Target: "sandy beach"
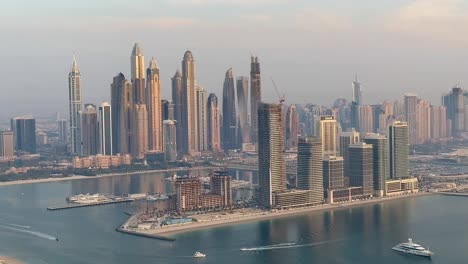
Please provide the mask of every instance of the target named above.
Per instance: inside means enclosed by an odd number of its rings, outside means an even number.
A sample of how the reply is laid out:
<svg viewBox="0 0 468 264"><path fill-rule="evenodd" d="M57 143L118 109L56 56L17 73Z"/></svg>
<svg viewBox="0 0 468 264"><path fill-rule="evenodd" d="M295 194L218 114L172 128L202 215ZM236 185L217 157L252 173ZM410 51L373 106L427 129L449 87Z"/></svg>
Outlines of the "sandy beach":
<svg viewBox="0 0 468 264"><path fill-rule="evenodd" d="M142 230L131 230L134 232L149 235L170 236L178 233L195 231L196 230L215 227L238 224L263 220L268 220L277 218L288 217L294 215L298 215L305 214L316 211L339 209L345 209L356 206L361 206L367 204L379 203L393 200L416 197L432 194L424 192L424 193L413 194L382 198L378 198L366 200L349 202L350 203L326 204L320 206L299 208L274 212L263 212L257 209L255 213L252 213L245 215L239 214L234 216L230 215L222 219L215 219L210 221L198 222L163 227L158 229ZM134 217L128 218L127 223ZM125 229L126 224L122 225ZM214 213L207 215L216 215Z"/></svg>
<svg viewBox="0 0 468 264"><path fill-rule="evenodd" d="M193 169L215 169L219 167L202 167L200 168L179 168L160 170L151 170L143 171L129 172L115 173L103 174L99 174L95 176L85 176L77 175L66 177L49 178L41 179L21 180L4 182L0 182L0 186L16 185L23 184L43 183L48 182L53 182L64 181L84 179L92 179L105 177L109 177L127 175L147 174L150 173L166 172L185 171Z"/></svg>
<svg viewBox="0 0 468 264"><path fill-rule="evenodd" d="M0 256L0 264L24 264L24 263L17 260L11 257L4 256Z"/></svg>

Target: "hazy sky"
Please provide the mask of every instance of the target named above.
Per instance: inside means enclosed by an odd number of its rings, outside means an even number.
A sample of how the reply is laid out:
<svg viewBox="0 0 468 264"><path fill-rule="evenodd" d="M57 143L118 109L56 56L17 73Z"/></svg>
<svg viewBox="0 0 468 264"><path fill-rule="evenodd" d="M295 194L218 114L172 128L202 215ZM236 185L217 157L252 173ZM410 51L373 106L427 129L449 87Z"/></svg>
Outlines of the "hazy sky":
<svg viewBox="0 0 468 264"><path fill-rule="evenodd" d="M111 78L121 71L129 77L131 48L138 41L143 48L147 63L152 55L157 59L161 73L163 97L170 99L170 78L178 68L185 50L189 49L194 53L198 83L220 96L226 68L232 67L236 76L249 74L250 53L258 55L261 62L263 82L263 97L265 101L277 101L270 79L272 75L280 89L286 93L286 103L313 103L330 105L336 97L351 97L351 82L357 72L363 85L364 103L375 103L383 100L401 98L404 92L414 92L438 105L441 93L458 83L468 87L468 1L434 0L405 1L401 0L138 0L82 0L78 1L58 0L17 0L1 2L0 7L0 73L1 79L0 118L23 114L46 114L60 111L67 118L68 87L67 78L74 53L82 72L84 103L97 103L109 99Z"/></svg>

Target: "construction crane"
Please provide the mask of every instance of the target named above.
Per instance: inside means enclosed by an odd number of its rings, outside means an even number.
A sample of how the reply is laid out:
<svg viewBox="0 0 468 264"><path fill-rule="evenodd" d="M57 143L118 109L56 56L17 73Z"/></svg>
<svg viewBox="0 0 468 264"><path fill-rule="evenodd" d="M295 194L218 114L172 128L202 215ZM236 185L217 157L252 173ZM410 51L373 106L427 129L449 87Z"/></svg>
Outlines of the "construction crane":
<svg viewBox="0 0 468 264"><path fill-rule="evenodd" d="M279 101L280 104L283 104L285 101L285 94L284 94L281 96L278 89L276 84L272 77L270 77L271 80L277 94Z"/></svg>

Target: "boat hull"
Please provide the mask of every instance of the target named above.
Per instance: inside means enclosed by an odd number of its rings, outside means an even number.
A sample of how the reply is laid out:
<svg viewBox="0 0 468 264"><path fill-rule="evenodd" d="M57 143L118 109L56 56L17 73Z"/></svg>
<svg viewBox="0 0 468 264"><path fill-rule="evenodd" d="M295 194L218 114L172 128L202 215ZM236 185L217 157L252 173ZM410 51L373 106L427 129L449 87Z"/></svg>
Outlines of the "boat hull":
<svg viewBox="0 0 468 264"><path fill-rule="evenodd" d="M429 258L431 257L433 253L429 251L421 251L406 249L404 249L400 248L396 247L391 248L396 251L397 251L408 254L424 257L428 257Z"/></svg>

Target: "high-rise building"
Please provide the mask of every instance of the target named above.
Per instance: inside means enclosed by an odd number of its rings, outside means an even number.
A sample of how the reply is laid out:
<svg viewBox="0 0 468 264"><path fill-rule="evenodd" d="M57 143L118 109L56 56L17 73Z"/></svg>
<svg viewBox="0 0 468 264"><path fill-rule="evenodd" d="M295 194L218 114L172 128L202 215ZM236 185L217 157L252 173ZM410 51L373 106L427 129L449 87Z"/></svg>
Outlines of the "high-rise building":
<svg viewBox="0 0 468 264"><path fill-rule="evenodd" d="M382 197L385 193L385 189L386 181L389 177L388 158L388 148L387 146L388 142L387 138L383 135L373 133L365 136L364 142L373 146L373 188L377 196Z"/></svg>
<svg viewBox="0 0 468 264"><path fill-rule="evenodd" d="M176 144L177 138L176 123L174 120L164 120L163 123L163 138L164 146L165 160L168 161L176 161L177 155L177 148Z"/></svg>
<svg viewBox="0 0 468 264"><path fill-rule="evenodd" d="M211 183L210 184L210 193L216 195L221 195L223 199L223 205L224 207L233 205L232 204L232 193L231 180L231 176L229 176L227 171L214 171L214 175L210 178Z"/></svg>
<svg viewBox="0 0 468 264"><path fill-rule="evenodd" d="M219 152L221 149L221 120L220 108L217 96L213 93L211 93L208 98L207 105L207 123L208 137L208 150Z"/></svg>
<svg viewBox="0 0 468 264"><path fill-rule="evenodd" d="M345 177L349 177L349 148L348 150L349 145L358 143L360 139L360 134L353 129L351 131L347 132L341 132L339 135L339 156L343 157L344 161L344 175Z"/></svg>
<svg viewBox="0 0 468 264"><path fill-rule="evenodd" d="M133 109L133 86L125 77L121 72L118 75L114 77L111 86L112 131L112 144L114 153L128 154L132 148L133 128L132 129Z"/></svg>
<svg viewBox="0 0 468 264"><path fill-rule="evenodd" d="M156 61L153 57L150 61L149 67L146 71L146 78L147 82L146 87L146 106L148 114L148 150L161 152L163 149L162 116L161 95L161 86L159 74L159 69Z"/></svg>
<svg viewBox="0 0 468 264"><path fill-rule="evenodd" d="M177 151L178 155L184 154L184 145L183 147L184 130L182 126L183 124L183 116L185 108L183 106L184 99L183 95L182 84L182 75L178 69L171 79L172 87L172 99L174 106L174 118L176 122L176 134L178 135L177 140Z"/></svg>
<svg viewBox="0 0 468 264"><path fill-rule="evenodd" d="M146 104L135 104L133 111L132 127L134 132L133 137L133 141L131 150L132 156L142 158L148 150L148 118L147 113Z"/></svg>
<svg viewBox="0 0 468 264"><path fill-rule="evenodd" d="M258 200L259 204L265 207L270 207L274 206L274 198L275 193L286 192L286 172L284 154L284 130L282 126L282 120L281 105L273 104L260 103L258 110L258 149L259 179L259 185Z"/></svg>
<svg viewBox="0 0 468 264"><path fill-rule="evenodd" d="M455 135L459 135L460 133L464 131L465 127L464 105L463 90L461 87L457 86L452 89L452 97L453 117L452 122L453 120L453 132Z"/></svg>
<svg viewBox="0 0 468 264"><path fill-rule="evenodd" d="M235 94L234 79L233 75L232 68L230 68L226 71L225 78L223 88L223 102L222 109L223 107L222 120L222 145L224 150L226 151L230 149L237 149L236 138L236 130L237 122L235 100Z"/></svg>
<svg viewBox="0 0 468 264"><path fill-rule="evenodd" d="M183 130L181 134L179 134L182 138L182 144L185 154L196 154L199 152L198 139L198 124L196 92L195 63L192 53L186 50L182 63L182 116L181 125Z"/></svg>
<svg viewBox="0 0 468 264"><path fill-rule="evenodd" d="M409 164L408 157L409 151L408 126L406 122L401 122L397 121L390 125L388 135L389 141L389 174L391 179L405 178L409 178Z"/></svg>
<svg viewBox="0 0 468 264"><path fill-rule="evenodd" d="M162 120L174 120L175 115L174 114L174 105L172 101L163 99L162 101L161 99L162 113Z"/></svg>
<svg viewBox="0 0 468 264"><path fill-rule="evenodd" d="M317 136L321 137L322 143L322 156L331 155L336 155L337 149L337 122L333 116L321 116L319 121L317 123Z"/></svg>
<svg viewBox="0 0 468 264"><path fill-rule="evenodd" d="M199 199L203 192L202 185L199 178L195 177L185 177L181 178L177 178L175 185L176 197L177 201L176 202L176 207L178 211L193 210L198 209L200 204Z"/></svg>
<svg viewBox="0 0 468 264"><path fill-rule="evenodd" d="M349 145L350 168L349 183L350 186L359 187L363 187L363 195L372 195L373 193L373 146L362 142L360 142L355 144Z"/></svg>
<svg viewBox="0 0 468 264"><path fill-rule="evenodd" d="M103 102L99 107L99 145L100 145L99 149L99 153L103 155L114 155L113 148L113 144L112 146L113 141L112 136L113 138L112 123L112 110L111 105L107 102Z"/></svg>
<svg viewBox="0 0 468 264"><path fill-rule="evenodd" d="M358 105L361 105L362 103L362 96L361 85L358 81L357 75L356 73L355 81L352 82L352 102L354 102Z"/></svg>
<svg viewBox="0 0 468 264"><path fill-rule="evenodd" d="M74 57L68 79L69 83L69 98L70 128L70 135L71 153L74 155L80 155L80 124L81 122L80 117L80 113L82 110L82 95L81 74L75 58Z"/></svg>
<svg viewBox="0 0 468 264"><path fill-rule="evenodd" d="M0 131L0 157L13 157L14 155L14 136L13 131Z"/></svg>
<svg viewBox="0 0 468 264"><path fill-rule="evenodd" d="M249 116L248 107L248 101L249 81L248 77L238 77L236 85L237 87L237 100L238 104L239 126L238 131L240 143L250 143L250 130L248 116Z"/></svg>
<svg viewBox="0 0 468 264"><path fill-rule="evenodd" d="M298 118L298 114L296 110L296 106L291 104L288 108L286 116L286 145L287 149L294 148L296 148L298 143L299 129Z"/></svg>
<svg viewBox="0 0 468 264"><path fill-rule="evenodd" d="M323 158L323 189L324 191L328 190L333 189L344 187L344 180L343 169L344 161L342 157L334 156L327 156Z"/></svg>
<svg viewBox="0 0 468 264"><path fill-rule="evenodd" d="M372 106L368 105L363 105L359 106L359 131L361 135L362 136L366 134L366 133L370 133L374 132L374 127L373 120L374 122L373 114L373 110Z"/></svg>
<svg viewBox="0 0 468 264"><path fill-rule="evenodd" d="M251 122L251 133L250 137L251 143L257 143L258 133L258 117L257 119L258 108L262 100L261 97L261 76L260 65L258 57L251 56L250 84L250 100Z"/></svg>
<svg viewBox="0 0 468 264"><path fill-rule="evenodd" d="M431 131L430 130L431 138L434 139L439 139L446 138L447 136L447 124L446 107L444 106L431 106L430 109Z"/></svg>
<svg viewBox="0 0 468 264"><path fill-rule="evenodd" d="M405 119L407 123L408 127L409 139L409 144L414 145L412 144L417 144L417 103L418 99L416 94L406 93L404 99L404 109Z"/></svg>
<svg viewBox="0 0 468 264"><path fill-rule="evenodd" d="M11 120L11 130L14 134L14 141L15 151L32 154L36 154L36 132L35 119L31 117L16 117Z"/></svg>
<svg viewBox="0 0 468 264"><path fill-rule="evenodd" d="M134 95L133 96L134 101L132 102L135 104L139 104L146 103L145 92L145 67L143 51L139 44L135 43L132 51L130 59L131 67L131 83L132 81Z"/></svg>
<svg viewBox="0 0 468 264"><path fill-rule="evenodd" d="M422 144L424 143L431 138L430 131L431 133L431 121L432 123L430 112L430 103L426 100L420 99L417 104L416 115L417 124L416 125L417 136L416 143L418 144Z"/></svg>
<svg viewBox="0 0 468 264"><path fill-rule="evenodd" d="M197 102L198 129L198 143L199 151L207 151L208 149L208 133L207 108L207 104L206 89L201 86L197 86L196 94Z"/></svg>
<svg viewBox="0 0 468 264"><path fill-rule="evenodd" d="M298 141L297 168L297 188L303 190L310 190L310 199L312 203L318 203L323 202L324 197L323 186L323 176L322 169L323 171L322 156L322 142L320 138L316 137L301 137Z"/></svg>
<svg viewBox="0 0 468 264"><path fill-rule="evenodd" d="M85 104L85 110L81 112L81 156L88 156L97 155L99 148L99 131L97 115L96 106L92 104Z"/></svg>
<svg viewBox="0 0 468 264"><path fill-rule="evenodd" d="M66 144L68 141L68 133L67 120L65 119L58 119L57 122L58 141L58 143Z"/></svg>

